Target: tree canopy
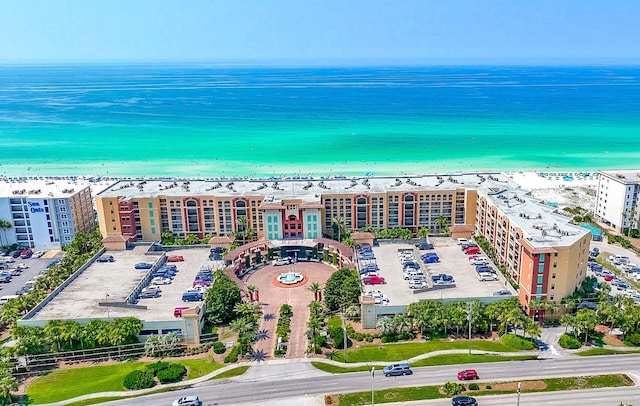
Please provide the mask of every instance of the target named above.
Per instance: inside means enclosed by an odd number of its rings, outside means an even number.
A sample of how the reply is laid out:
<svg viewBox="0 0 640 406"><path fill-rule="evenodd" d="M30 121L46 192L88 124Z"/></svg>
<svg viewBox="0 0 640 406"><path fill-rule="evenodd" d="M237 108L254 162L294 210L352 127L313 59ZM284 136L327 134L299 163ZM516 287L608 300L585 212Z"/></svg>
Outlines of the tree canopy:
<svg viewBox="0 0 640 406"><path fill-rule="evenodd" d="M205 298L207 317L210 322L215 325L225 324L232 320L236 317L235 307L242 301L239 287L222 271L218 270L215 274L214 282L211 287L205 294Z"/></svg>

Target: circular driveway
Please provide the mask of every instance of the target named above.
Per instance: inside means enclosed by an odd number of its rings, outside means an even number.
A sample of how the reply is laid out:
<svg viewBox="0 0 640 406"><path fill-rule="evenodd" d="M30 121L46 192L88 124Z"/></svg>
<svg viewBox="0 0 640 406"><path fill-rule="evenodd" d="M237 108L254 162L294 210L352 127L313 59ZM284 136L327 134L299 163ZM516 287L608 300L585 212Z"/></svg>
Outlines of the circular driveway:
<svg viewBox="0 0 640 406"><path fill-rule="evenodd" d="M323 289L326 281L336 269L324 263L312 262L300 262L291 265L277 266L268 265L254 272L243 280L247 286L254 285L258 288L260 301L263 305L263 317L261 321L260 330L265 333L266 338L257 342L256 350L261 351L272 359L277 340L275 334L280 305L287 304L292 305L293 316L291 320L291 332L288 344L287 358L304 358L306 354L307 339L306 334L306 326L309 316L308 304L314 299L314 294L309 289L312 283L318 282ZM290 271L303 274L309 279L303 285L292 287L276 287L272 282L274 278L281 274Z"/></svg>

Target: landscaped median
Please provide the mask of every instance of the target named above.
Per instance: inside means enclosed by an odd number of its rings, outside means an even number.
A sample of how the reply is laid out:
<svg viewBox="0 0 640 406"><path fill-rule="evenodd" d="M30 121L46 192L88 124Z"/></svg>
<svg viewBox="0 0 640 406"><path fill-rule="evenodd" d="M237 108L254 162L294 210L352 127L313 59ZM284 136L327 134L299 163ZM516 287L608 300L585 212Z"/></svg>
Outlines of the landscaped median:
<svg viewBox="0 0 640 406"><path fill-rule="evenodd" d="M625 374L616 374L612 375L602 375L556 378L532 380L521 380L521 393L546 392L572 390L579 390L633 386L633 380ZM445 385L435 386L409 387L403 388L380 390L374 392L374 398L375 404L445 398L449 398L453 396L444 392ZM512 394L517 393L518 381L505 381L503 382L473 383L465 385L462 394L475 397L491 395ZM326 395L324 404L338 404L342 406L354 406L371 404L371 391L367 391L336 395Z"/></svg>
<svg viewBox="0 0 640 406"><path fill-rule="evenodd" d="M119 392L123 395L114 398L123 398L151 393L157 391L162 391L169 387L181 386L190 380L204 377L220 369L229 366L212 362L208 359L191 359L187 360L174 361L188 368L186 381L178 382L168 385L158 386L142 391L136 391L128 395L123 385L125 377L134 370L144 369L152 363L136 362L131 362L85 367L61 369L55 370L33 381L26 389L29 404L47 404L91 394L110 393ZM243 374L249 366L231 367L210 379L226 378ZM90 404L105 401L95 398L77 404ZM113 400L113 396L108 396Z"/></svg>

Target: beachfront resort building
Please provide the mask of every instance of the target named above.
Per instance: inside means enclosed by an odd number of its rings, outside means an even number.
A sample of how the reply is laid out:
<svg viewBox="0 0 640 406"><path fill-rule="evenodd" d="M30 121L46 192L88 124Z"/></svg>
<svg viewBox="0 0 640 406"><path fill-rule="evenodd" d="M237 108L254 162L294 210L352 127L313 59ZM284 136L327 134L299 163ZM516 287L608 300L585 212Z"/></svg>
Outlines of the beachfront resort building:
<svg viewBox="0 0 640 406"><path fill-rule="evenodd" d="M251 227L255 239L282 240L314 239L333 235L333 224L339 221L345 229L356 231L368 226L378 229L404 227L415 233L422 227L439 234L445 227L454 234L461 231L484 236L496 250L500 263L505 266L512 281L520 286L520 300L527 309L532 300L545 299L557 302L574 291L586 276L590 234L586 229L570 224L570 218L557 213L555 208L542 204L522 190L508 176L497 173L470 173L466 174L412 176L399 178L379 177L312 179L148 179L119 181L96 195L96 204L101 232L105 238L112 236L123 237L130 242L161 240L162 233L169 232L181 237L194 234L201 238L208 236L225 236Z"/></svg>
<svg viewBox="0 0 640 406"><path fill-rule="evenodd" d="M73 178L0 178L0 220L6 220L11 227L1 229L1 245L10 245L15 243L24 248L35 248L44 250L58 249L71 243L77 233L82 232L88 232L95 229L95 215L89 182Z"/></svg>
<svg viewBox="0 0 640 406"><path fill-rule="evenodd" d="M638 196L640 193L640 171L636 170L618 170L614 171L599 171L599 177L597 190L596 215L597 220L621 233L627 228L638 229L640 220L640 210L638 210Z"/></svg>

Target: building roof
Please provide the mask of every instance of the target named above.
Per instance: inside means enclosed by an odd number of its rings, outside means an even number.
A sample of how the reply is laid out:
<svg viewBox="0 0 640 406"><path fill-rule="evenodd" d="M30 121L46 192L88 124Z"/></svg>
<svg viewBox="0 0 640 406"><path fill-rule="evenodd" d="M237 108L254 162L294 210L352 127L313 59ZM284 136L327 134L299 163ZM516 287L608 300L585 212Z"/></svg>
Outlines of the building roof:
<svg viewBox="0 0 640 406"><path fill-rule="evenodd" d="M152 179L120 180L96 195L100 197L115 197L127 200L138 198L165 196L206 196L262 198L264 207L280 206L283 200L298 199L306 208L310 204L322 203L320 199L323 195L342 194L385 194L391 192L416 192L441 190L446 191L469 188L475 189L485 184L495 184L496 188L508 185L516 188L516 184L503 174L497 173L459 173L443 175L438 174L395 177L316 178L256 179Z"/></svg>
<svg viewBox="0 0 640 406"><path fill-rule="evenodd" d="M107 186L107 182L99 185L82 178L71 177L0 177L0 197L16 197L40 199L55 198L67 198L89 186L103 188Z"/></svg>
<svg viewBox="0 0 640 406"><path fill-rule="evenodd" d="M102 239L102 243L122 242L127 242L128 240L127 238L119 234L115 234L115 235L112 234Z"/></svg>
<svg viewBox="0 0 640 406"><path fill-rule="evenodd" d="M617 181L624 184L640 184L640 170L605 170L603 171L597 171L602 175Z"/></svg>

